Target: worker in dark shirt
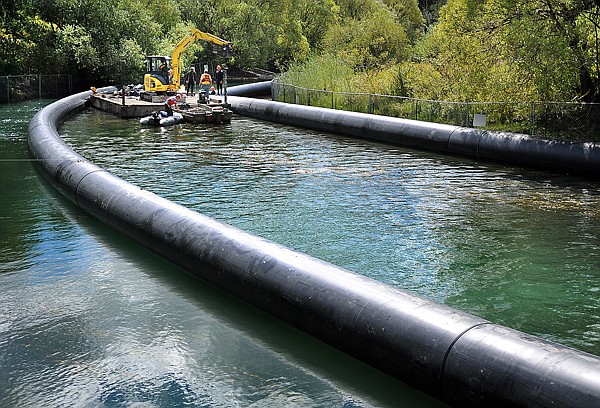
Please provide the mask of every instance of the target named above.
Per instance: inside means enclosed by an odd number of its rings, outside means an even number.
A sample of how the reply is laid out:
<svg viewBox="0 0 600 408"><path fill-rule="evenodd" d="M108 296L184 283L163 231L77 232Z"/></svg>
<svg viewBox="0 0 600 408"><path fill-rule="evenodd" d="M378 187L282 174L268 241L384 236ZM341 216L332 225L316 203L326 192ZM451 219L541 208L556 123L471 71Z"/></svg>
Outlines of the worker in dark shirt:
<svg viewBox="0 0 600 408"><path fill-rule="evenodd" d="M186 91L187 95L189 95L193 96L194 94L194 88L197 81L197 76L195 70L196 69L192 66L188 72L187 72L185 77Z"/></svg>
<svg viewBox="0 0 600 408"><path fill-rule="evenodd" d="M224 72L219 64L218 66L217 64L215 75L216 90L218 95L222 95L223 93Z"/></svg>

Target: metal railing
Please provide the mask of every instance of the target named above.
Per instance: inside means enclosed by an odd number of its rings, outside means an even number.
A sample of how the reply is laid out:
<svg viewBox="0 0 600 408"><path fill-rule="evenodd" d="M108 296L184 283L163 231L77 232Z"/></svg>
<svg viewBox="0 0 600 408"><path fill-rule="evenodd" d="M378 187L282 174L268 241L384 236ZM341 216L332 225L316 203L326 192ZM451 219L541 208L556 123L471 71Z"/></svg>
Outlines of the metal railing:
<svg viewBox="0 0 600 408"><path fill-rule="evenodd" d="M57 98L69 95L80 89L78 82L73 74L55 74L51 75L33 74L20 75L0 76L0 103L9 103L24 100L40 98Z"/></svg>
<svg viewBox="0 0 600 408"><path fill-rule="evenodd" d="M484 129L519 133L542 137L586 141L600 141L600 103L550 102L455 102L439 101L388 95L331 91L305 88L279 82L275 80L272 84L272 96L273 100L289 103L359 112L468 127L478 127Z"/></svg>

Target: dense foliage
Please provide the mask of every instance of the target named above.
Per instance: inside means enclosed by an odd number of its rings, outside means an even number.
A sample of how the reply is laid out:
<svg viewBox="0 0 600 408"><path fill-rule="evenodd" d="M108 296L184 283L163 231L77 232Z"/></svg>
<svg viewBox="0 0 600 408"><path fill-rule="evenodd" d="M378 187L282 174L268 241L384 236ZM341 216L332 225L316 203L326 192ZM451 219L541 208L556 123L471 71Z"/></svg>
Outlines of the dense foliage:
<svg viewBox="0 0 600 408"><path fill-rule="evenodd" d="M410 1L383 0L386 7L381 8L381 0L361 0L356 12L352 12L349 6L360 0L349 1L341 16L342 24L331 28L325 35L326 40L319 56L309 61L298 61L288 69L284 77L285 81L321 89L327 87L326 74L321 82L309 74L326 54L354 68L346 80L337 79L338 91L361 90L379 93L388 93L426 99L460 101L598 101L600 66L599 59L600 47L599 36L600 2L583 0L476 0L418 1L417 5L420 15L416 17L411 13ZM387 23L396 26L396 36L389 35ZM387 45L391 45L394 51L382 50ZM401 31L407 34L400 40ZM376 26L377 33L369 29Z"/></svg>
<svg viewBox="0 0 600 408"><path fill-rule="evenodd" d="M596 100L598 84L598 49L599 7L597 2L581 0L451 0L441 9L439 21L422 41L411 62L404 67L408 82L416 86L410 91L428 97L445 97L452 96L454 100L473 100L477 101L494 100L563 100L579 99L590 101Z"/></svg>
<svg viewBox="0 0 600 408"><path fill-rule="evenodd" d="M185 62L215 59L231 68L261 68L284 71L283 80L319 89L397 94L432 99L481 101L502 100L573 100L596 101L598 92L600 2L588 0L244 0L11 0L0 5L0 69L3 74L78 72L97 82L119 82L123 60L131 82L141 82L145 54L168 54L191 26L232 41L234 54L228 59L212 54L208 44L197 43L184 54Z"/></svg>

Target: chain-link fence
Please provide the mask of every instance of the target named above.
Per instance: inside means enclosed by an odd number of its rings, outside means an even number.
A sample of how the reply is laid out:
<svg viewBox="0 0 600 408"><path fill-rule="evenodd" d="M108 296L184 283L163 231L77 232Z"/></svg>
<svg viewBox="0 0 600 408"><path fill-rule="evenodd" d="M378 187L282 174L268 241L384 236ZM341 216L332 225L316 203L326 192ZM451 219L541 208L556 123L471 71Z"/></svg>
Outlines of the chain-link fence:
<svg viewBox="0 0 600 408"><path fill-rule="evenodd" d="M0 103L7 103L24 100L40 98L58 98L66 96L78 91L81 87L76 75L70 74L40 75L41 74L29 74L27 75L22 75L0 76Z"/></svg>
<svg viewBox="0 0 600 408"><path fill-rule="evenodd" d="M523 102L451 102L428 100L396 96L360 93L338 92L304 88L273 81L272 90L272 100L290 103L360 112L438 123L520 133L551 138L587 141L600 141L600 103Z"/></svg>

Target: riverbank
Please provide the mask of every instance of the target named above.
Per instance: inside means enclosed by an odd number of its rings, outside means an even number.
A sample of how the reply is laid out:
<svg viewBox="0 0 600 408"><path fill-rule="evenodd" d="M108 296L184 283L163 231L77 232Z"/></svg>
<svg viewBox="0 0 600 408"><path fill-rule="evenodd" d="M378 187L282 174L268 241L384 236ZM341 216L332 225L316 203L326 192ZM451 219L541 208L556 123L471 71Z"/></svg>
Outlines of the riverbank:
<svg viewBox="0 0 600 408"><path fill-rule="evenodd" d="M53 75L31 74L19 75L0 76L0 104L5 103L11 103L28 100L47 98L59 98L67 96L85 89L83 85L84 80L81 76L72 74L57 74Z"/></svg>

